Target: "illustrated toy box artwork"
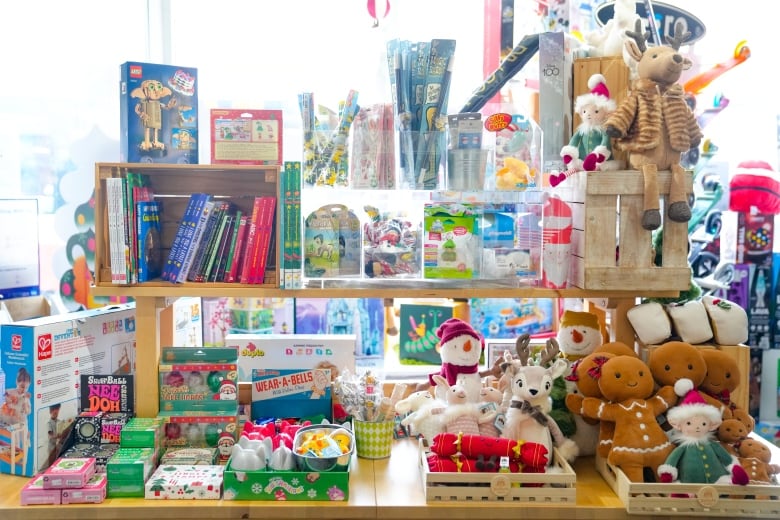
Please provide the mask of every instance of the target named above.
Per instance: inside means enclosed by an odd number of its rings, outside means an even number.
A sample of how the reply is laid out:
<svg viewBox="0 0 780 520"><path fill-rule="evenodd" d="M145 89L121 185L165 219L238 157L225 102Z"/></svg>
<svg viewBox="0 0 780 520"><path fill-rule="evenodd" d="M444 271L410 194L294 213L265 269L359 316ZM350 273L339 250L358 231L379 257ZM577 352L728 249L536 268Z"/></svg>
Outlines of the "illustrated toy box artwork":
<svg viewBox="0 0 780 520"><path fill-rule="evenodd" d="M223 412L235 412L237 408L238 380L237 362L231 363L207 363L161 364L159 369L160 410L166 412L174 411Z"/></svg>
<svg viewBox="0 0 780 520"><path fill-rule="evenodd" d="M360 221L353 211L344 205L334 204L324 206L309 214L305 220L304 227L304 275L313 278L342 277L358 277L361 272L361 226Z"/></svg>
<svg viewBox="0 0 780 520"><path fill-rule="evenodd" d="M137 62L127 62L121 65L120 96L120 162L129 162L198 164L198 111L197 68Z"/></svg>
<svg viewBox="0 0 780 520"><path fill-rule="evenodd" d="M224 466L216 465L160 465L147 481L145 487L145 499L219 499L221 495Z"/></svg>
<svg viewBox="0 0 780 520"><path fill-rule="evenodd" d="M424 263L424 278L476 278L479 274L479 231L477 214L471 204L426 203L424 210L424 251L423 255Z"/></svg>
<svg viewBox="0 0 780 520"><path fill-rule="evenodd" d="M437 328L445 321L450 318L458 318L468 322L469 309L465 301L451 304L408 304L404 303L400 305L399 347L400 345L399 357L401 364L426 364L437 365L441 364L441 358L437 349L439 339L436 335Z"/></svg>
<svg viewBox="0 0 780 520"><path fill-rule="evenodd" d="M229 333L271 333L284 334L293 332L295 325L294 309L296 301L292 298L229 297L226 303L229 315Z"/></svg>
<svg viewBox="0 0 780 520"><path fill-rule="evenodd" d="M226 338L226 346L238 348L239 382L252 382L252 369L312 369L321 364L336 367L339 371L348 370L355 373L355 335L301 334L229 334Z"/></svg>
<svg viewBox="0 0 780 520"><path fill-rule="evenodd" d="M210 109L211 129L211 164L229 163L234 164L270 164L281 165L283 149L283 112L279 110Z"/></svg>
<svg viewBox="0 0 780 520"><path fill-rule="evenodd" d="M295 303L295 329L297 334L332 334L336 335L345 334L354 335L356 339L355 350L355 356L372 356L383 355L384 308L382 299L376 298L296 298Z"/></svg>
<svg viewBox="0 0 780 520"><path fill-rule="evenodd" d="M239 418L237 413L226 412L194 415L183 412L161 412L159 416L164 418L165 423L162 444L164 448L217 448L219 462L226 463L230 455L230 451L237 440Z"/></svg>
<svg viewBox="0 0 780 520"><path fill-rule="evenodd" d="M28 320L2 325L2 344L0 357L6 376L5 401L0 409L0 472L27 476L31 476L51 463L58 444L57 436L62 435L73 423L80 411L80 375L99 374L124 375L135 370L135 303L130 303Z"/></svg>
<svg viewBox="0 0 780 520"><path fill-rule="evenodd" d="M252 374L252 403L251 414L252 418L269 417L292 416L304 419L320 416L332 421L332 408L330 384L331 380L331 371L326 369L288 370L262 369L253 369Z"/></svg>
<svg viewBox="0 0 780 520"><path fill-rule="evenodd" d="M553 331L554 307L552 299L538 298L471 298L470 303L470 314L471 324L485 339L516 338L523 333L534 334Z"/></svg>

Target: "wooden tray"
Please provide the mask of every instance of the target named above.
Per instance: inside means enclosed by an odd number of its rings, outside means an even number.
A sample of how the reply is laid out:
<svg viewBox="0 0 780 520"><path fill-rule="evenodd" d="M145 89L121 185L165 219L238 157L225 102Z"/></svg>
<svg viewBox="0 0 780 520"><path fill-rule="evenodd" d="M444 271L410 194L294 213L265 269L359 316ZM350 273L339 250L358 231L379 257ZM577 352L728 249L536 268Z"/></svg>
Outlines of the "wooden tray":
<svg viewBox="0 0 780 520"><path fill-rule="evenodd" d="M419 451L419 468L427 502L456 501L501 501L536 504L576 505L576 473L555 448L553 455L553 466L558 472L541 474L499 473L484 473L430 472L427 461L430 450L424 445L424 441L420 438ZM542 486L528 487L529 484L541 484Z"/></svg>

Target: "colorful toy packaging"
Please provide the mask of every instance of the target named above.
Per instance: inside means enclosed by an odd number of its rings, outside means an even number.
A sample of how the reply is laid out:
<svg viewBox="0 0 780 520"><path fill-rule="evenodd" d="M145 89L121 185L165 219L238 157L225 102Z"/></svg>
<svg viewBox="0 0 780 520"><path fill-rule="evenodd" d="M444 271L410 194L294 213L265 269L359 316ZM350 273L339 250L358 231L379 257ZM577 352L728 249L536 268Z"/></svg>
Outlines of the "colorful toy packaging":
<svg viewBox="0 0 780 520"><path fill-rule="evenodd" d="M265 164L282 165L283 139L283 112L279 110L224 109L211 109L210 113L211 127L211 164L219 164L223 163L256 165Z"/></svg>
<svg viewBox="0 0 780 520"><path fill-rule="evenodd" d="M425 278L451 278L470 279L479 277L479 229L477 212L471 204L449 203L426 203L424 208L423 243L424 251L423 255L424 263L423 273Z"/></svg>
<svg viewBox="0 0 780 520"><path fill-rule="evenodd" d="M62 434L74 421L80 410L80 375L99 374L122 375L134 370L135 348L135 304L131 303L28 320L2 325L2 365L6 375L5 401L0 410L0 472L30 476L50 465L57 449L57 437L46 432Z"/></svg>
<svg viewBox="0 0 780 520"><path fill-rule="evenodd" d="M352 210L344 205L332 204L320 208L308 215L304 223L304 276L314 278L343 277L358 277L361 273L361 255L362 250L360 221Z"/></svg>
<svg viewBox="0 0 780 520"><path fill-rule="evenodd" d="M216 465L160 465L145 484L145 499L219 499L221 494L224 466Z"/></svg>
<svg viewBox="0 0 780 520"><path fill-rule="evenodd" d="M121 65L120 96L120 161L134 163L142 162L192 164L198 164L198 119L197 68L137 62L127 62Z"/></svg>

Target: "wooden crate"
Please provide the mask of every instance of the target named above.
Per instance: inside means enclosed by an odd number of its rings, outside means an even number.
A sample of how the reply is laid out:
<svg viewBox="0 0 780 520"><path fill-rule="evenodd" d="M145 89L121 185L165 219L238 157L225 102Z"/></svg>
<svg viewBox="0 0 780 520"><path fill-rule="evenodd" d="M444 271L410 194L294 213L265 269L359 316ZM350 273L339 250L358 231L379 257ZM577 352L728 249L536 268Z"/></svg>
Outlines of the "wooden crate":
<svg viewBox="0 0 780 520"><path fill-rule="evenodd" d="M780 517L780 485L753 485L741 486L733 485L637 483L631 482L620 469L609 464L604 458L596 457L596 469L623 502L629 514L660 516L691 516L744 518L748 517L775 518ZM675 494L688 494L690 498L671 496Z"/></svg>
<svg viewBox="0 0 780 520"><path fill-rule="evenodd" d="M215 199L231 201L246 214L251 215L254 196L278 196L279 167L271 165L254 166L234 165L193 165L141 163L137 164L123 163L97 163L95 169L95 225L96 233L95 286L111 286L111 267L105 179L112 177L125 177L128 171L149 175L155 199L161 202L161 258L167 258L172 243L190 196L193 192L209 192ZM279 282L278 240L272 240L273 249L270 253L264 283L253 287L278 288ZM170 283L159 279L141 284L145 286L170 286ZM208 283L209 286L237 287L236 283ZM275 232L278 238L280 230L280 219L277 218Z"/></svg>
<svg viewBox="0 0 780 520"><path fill-rule="evenodd" d="M750 348L745 345L726 345L704 344L697 344L696 347L702 349L711 349L715 348L724 352L734 359L740 374L740 386L730 394L731 401L747 412L749 408L749 399L750 359ZM647 360L652 349L656 348L660 345L645 345L638 341L640 355L643 360Z"/></svg>
<svg viewBox="0 0 780 520"><path fill-rule="evenodd" d="M419 468L427 502L465 501L482 502L503 501L531 505L544 504L567 505L576 506L576 473L555 448L552 464L555 471L542 474L494 473L482 473L430 472L427 461L428 449L420 438L419 451ZM541 484L541 487L528 487L529 484Z"/></svg>
<svg viewBox="0 0 780 520"><path fill-rule="evenodd" d="M687 223L671 222L665 215L664 205L671 181L671 171L658 171L658 183L662 201L663 266L655 266L653 262L652 233L640 227L643 210L643 177L638 170L622 170L602 172L578 172L559 187L561 197L571 205L573 221L569 283L576 287L589 290L619 290L643 292L672 290L679 291L689 288L691 272L687 261L688 243ZM692 192L692 174L687 176L687 191Z"/></svg>

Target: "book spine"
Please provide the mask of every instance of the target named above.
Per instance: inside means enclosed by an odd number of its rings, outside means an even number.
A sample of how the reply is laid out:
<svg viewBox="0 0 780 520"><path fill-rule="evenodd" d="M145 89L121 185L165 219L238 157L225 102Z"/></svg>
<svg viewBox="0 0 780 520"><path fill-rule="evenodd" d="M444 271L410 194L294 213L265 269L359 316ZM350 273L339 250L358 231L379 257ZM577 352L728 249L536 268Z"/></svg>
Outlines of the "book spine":
<svg viewBox="0 0 780 520"><path fill-rule="evenodd" d="M296 280L300 281L300 273L301 269L300 262L300 236L301 232L300 209L301 172L301 163L296 161L285 162L284 193L284 201L280 213L283 217L281 228L283 233L282 250L282 261L283 269L280 274L280 286L284 288L298 288Z"/></svg>
<svg viewBox="0 0 780 520"><path fill-rule="evenodd" d="M137 236L138 245L137 282L146 282L160 275L159 262L159 243L160 225L159 204L155 201L141 201L136 203Z"/></svg>
<svg viewBox="0 0 780 520"><path fill-rule="evenodd" d="M111 280L112 284L123 284L122 267L120 256L122 249L122 242L119 237L119 220L121 217L121 178L111 177L106 179L107 205L107 218L109 226L109 247L111 267Z"/></svg>
<svg viewBox="0 0 780 520"><path fill-rule="evenodd" d="M214 265L209 274L207 280L211 282L219 282L223 281L225 271L230 248L232 244L235 233L234 232L237 228L236 216L233 214L228 214L226 218L225 228L223 233Z"/></svg>
<svg viewBox="0 0 780 520"><path fill-rule="evenodd" d="M193 281L195 272L202 256L202 248L207 236L211 231L215 219L217 214L217 202L209 200L204 206L193 229L190 244L182 263L182 267L177 276L177 282Z"/></svg>
<svg viewBox="0 0 780 520"><path fill-rule="evenodd" d="M274 222L276 202L276 198L270 196L262 197L262 208L259 219L258 228L258 237L256 241L253 264L249 280L249 283L256 284L263 284L265 276L265 270L269 253L271 239L274 233Z"/></svg>
<svg viewBox="0 0 780 520"><path fill-rule="evenodd" d="M128 247L128 277L129 283L138 283L138 277L137 268L138 260L138 239L136 221L136 202L142 200L148 200L151 195L151 190L149 186L149 180L148 175L131 172L127 172L126 177L127 188L126 197L126 206L127 210L126 219L126 240Z"/></svg>
<svg viewBox="0 0 780 520"><path fill-rule="evenodd" d="M204 274L215 239L219 229L221 219L224 212L224 204L218 201L215 205L209 217L201 240L198 249L195 254L192 265L187 277L188 281L201 282L205 282Z"/></svg>
<svg viewBox="0 0 780 520"><path fill-rule="evenodd" d="M220 252L224 248L224 244L227 240L225 235L225 231L228 224L229 211L228 208L224 208L221 212L216 233L208 252L208 257L205 264L205 267L199 277L200 281L212 281L212 274L215 269L215 265Z"/></svg>
<svg viewBox="0 0 780 520"><path fill-rule="evenodd" d="M253 205L252 215L247 224L248 226L247 235L240 259L241 265L239 280L241 284L248 283L252 263L252 258L255 247L257 236L257 230L259 214L261 209L262 201L262 197L255 197Z"/></svg>
<svg viewBox="0 0 780 520"><path fill-rule="evenodd" d="M248 215L241 215L237 232L236 240L231 252L232 256L229 263L230 268L226 276L226 282L231 283L237 282L239 278L240 260L247 234L249 217Z"/></svg>
<svg viewBox="0 0 780 520"><path fill-rule="evenodd" d="M200 212L208 197L206 193L195 193L190 196L188 204L181 219L170 248L169 254L163 267L161 278L171 282L176 282L176 275L181 266L182 247L184 246L184 237L187 228Z"/></svg>
<svg viewBox="0 0 780 520"><path fill-rule="evenodd" d="M244 213L238 208L233 216L230 239L225 254L224 264L222 266L222 271L216 281L227 282L228 280L229 272L231 267L239 231L240 225L240 221Z"/></svg>

